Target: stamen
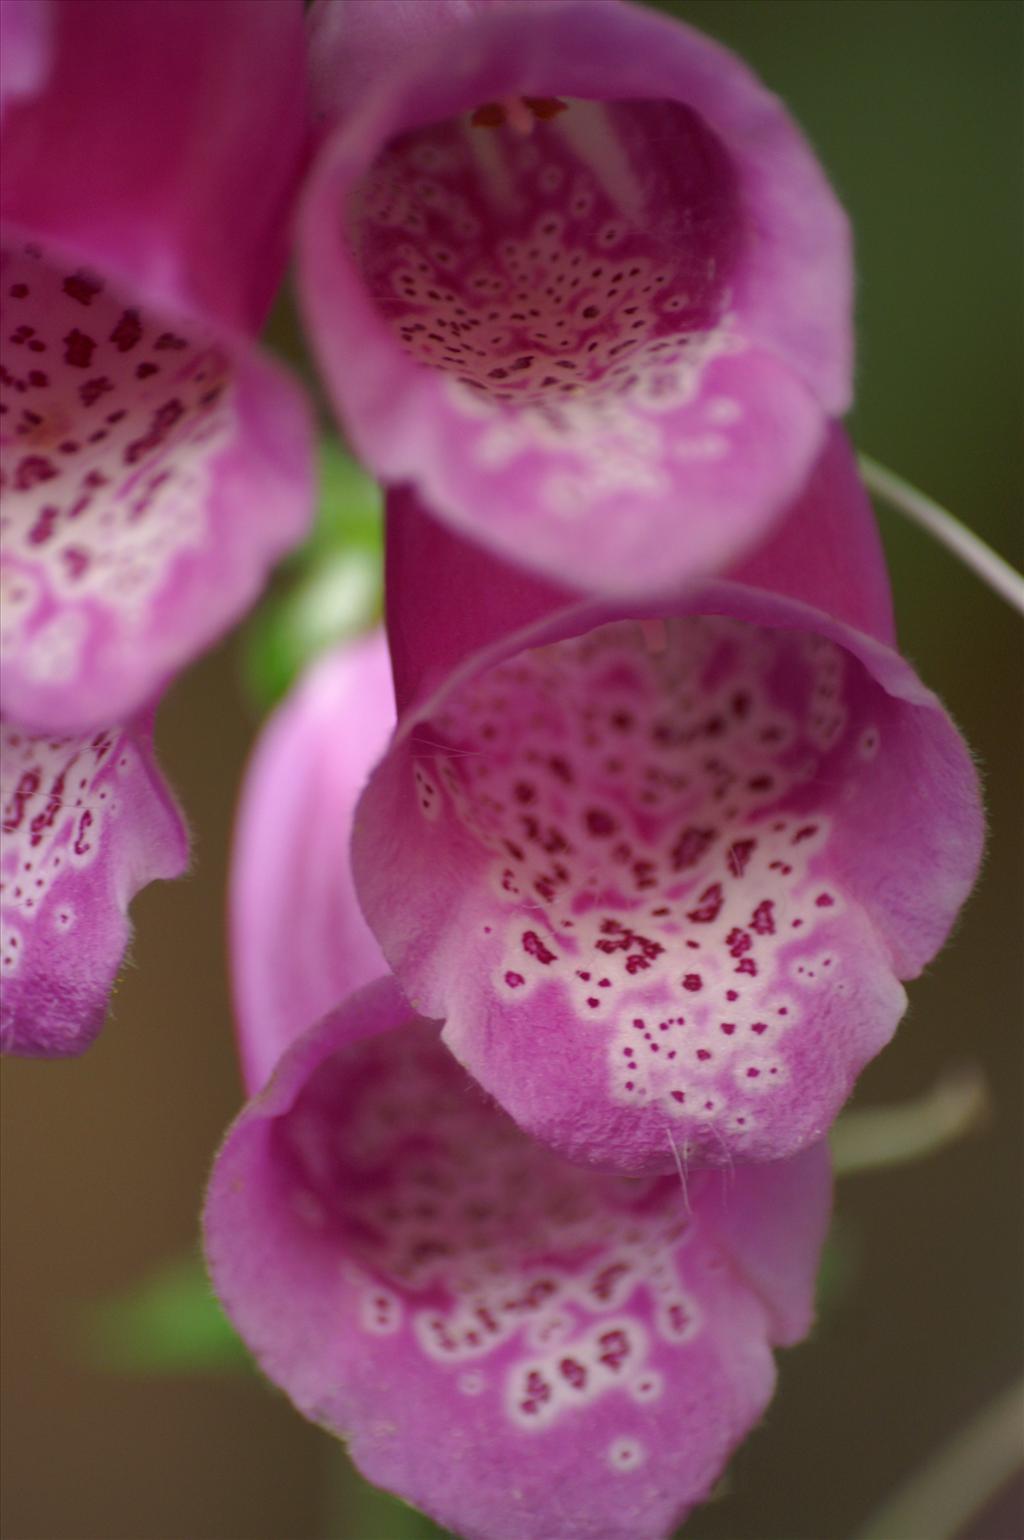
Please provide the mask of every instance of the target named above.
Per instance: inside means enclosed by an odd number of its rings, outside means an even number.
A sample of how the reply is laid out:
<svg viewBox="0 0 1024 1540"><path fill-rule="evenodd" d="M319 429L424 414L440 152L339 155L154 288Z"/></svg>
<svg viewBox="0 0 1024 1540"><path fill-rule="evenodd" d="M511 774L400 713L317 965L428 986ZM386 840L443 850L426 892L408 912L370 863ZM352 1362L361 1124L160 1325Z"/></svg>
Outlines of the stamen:
<svg viewBox="0 0 1024 1540"><path fill-rule="evenodd" d="M497 102L483 104L472 113L470 121L473 127L499 128L507 122L510 128L522 137L528 137L532 134L536 121L547 121L567 110L567 103L555 98L543 98L508 96Z"/></svg>

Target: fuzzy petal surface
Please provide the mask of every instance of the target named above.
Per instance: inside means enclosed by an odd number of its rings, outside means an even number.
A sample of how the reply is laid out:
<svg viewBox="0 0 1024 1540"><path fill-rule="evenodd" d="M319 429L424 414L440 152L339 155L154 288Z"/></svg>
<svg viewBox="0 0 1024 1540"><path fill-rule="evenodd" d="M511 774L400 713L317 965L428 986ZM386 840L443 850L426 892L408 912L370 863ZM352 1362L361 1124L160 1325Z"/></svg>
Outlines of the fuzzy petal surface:
<svg viewBox="0 0 1024 1540"><path fill-rule="evenodd" d="M842 440L834 436L804 501L745 574L638 612L592 604L544 611L545 591L513 575L503 601L495 569L476 607L470 589L450 624L438 618L454 595L441 573L453 538L441 535L430 563L428 526L420 521L413 553L406 549L407 520L395 521L389 576L402 726L359 806L353 850L357 887L369 923L416 1010L445 1021L445 1038L458 1057L524 1128L570 1158L633 1173L668 1169L678 1154L695 1163L774 1160L803 1148L826 1132L863 1066L890 1038L906 1003L899 980L916 975L941 945L975 878L983 833L977 781L967 748L940 705L889 644L891 613L876 534ZM810 605L816 590L844 619Z"/></svg>
<svg viewBox="0 0 1024 1540"><path fill-rule="evenodd" d="M230 894L232 978L243 1076L250 1095L260 1088L290 1043L348 994L381 975L386 966L355 899L349 863L349 843L355 803L395 724L387 646L382 631L358 643L339 648L316 663L265 726L248 767L241 794L232 859Z"/></svg>
<svg viewBox="0 0 1024 1540"><path fill-rule="evenodd" d="M273 562L303 534L312 513L313 489L310 424L304 399L288 376L247 341L195 323L183 325L138 301L137 294L20 239L2 250L0 292L7 346L0 382L0 507L4 709L12 718L44 728L78 733L130 714L156 693L170 676L221 634L256 597Z"/></svg>
<svg viewBox="0 0 1024 1540"><path fill-rule="evenodd" d="M830 1206L827 1156L822 1146L764 1171L696 1174L685 1195L676 1176L630 1181L567 1165L529 1139L471 1083L439 1040L436 1025L415 1019L389 979L359 994L300 1041L231 1130L214 1169L204 1220L213 1285L264 1370L310 1418L345 1438L358 1468L469 1540L662 1540L709 1491L733 1448L761 1416L775 1385L770 1345L797 1340L809 1327L814 1272Z"/></svg>
<svg viewBox="0 0 1024 1540"><path fill-rule="evenodd" d="M99 1031L130 934L127 911L130 900L150 880L180 876L187 863L187 830L154 761L149 723L109 729L81 738L40 738L8 722L0 725L0 786L3 808L3 839L0 857L0 975L3 981L0 1044L4 1051L33 1056L64 1056L83 1051Z"/></svg>
<svg viewBox="0 0 1024 1540"><path fill-rule="evenodd" d="M499 3L437 20L438 41L395 48L392 72L353 104L350 77L372 53L373 20L359 27L355 59L342 63L346 10L323 8L312 41L318 109L340 119L319 153L304 200L300 229L300 276L312 337L351 440L382 480L411 483L438 516L507 558L577 588L616 594L661 592L725 564L761 537L803 483L825 436L826 416L848 405L851 367L849 242L846 222L812 154L779 103L727 52L683 25L613 0L598 6L559 1L543 5Z"/></svg>

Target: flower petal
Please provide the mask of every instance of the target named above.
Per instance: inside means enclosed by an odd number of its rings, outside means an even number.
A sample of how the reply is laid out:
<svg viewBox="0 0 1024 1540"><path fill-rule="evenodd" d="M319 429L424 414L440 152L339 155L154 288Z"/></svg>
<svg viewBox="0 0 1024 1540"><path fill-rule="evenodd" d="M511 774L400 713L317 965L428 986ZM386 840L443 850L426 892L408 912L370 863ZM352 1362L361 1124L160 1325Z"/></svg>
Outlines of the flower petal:
<svg viewBox="0 0 1024 1540"><path fill-rule="evenodd" d="M0 113L17 99L34 94L40 88L50 65L53 22L53 8L50 0L6 0L0 8Z"/></svg>
<svg viewBox="0 0 1024 1540"><path fill-rule="evenodd" d="M353 848L357 888L372 929L417 1011L446 1021L445 1041L522 1126L569 1157L635 1173L669 1168L678 1151L696 1162L778 1159L821 1137L864 1065L890 1038L905 1004L898 978L915 975L940 946L975 877L982 834L977 782L966 748L939 704L889 646L807 604L814 591L886 638L891 626L888 597L864 494L815 478L807 497L822 500L817 524L804 503L747 572L754 582L725 581L625 616L606 604L543 610L545 591L511 574L506 594L494 569L486 592L492 630L464 581L451 586L443 566L454 540L439 536L432 571L442 570L429 620L414 586L403 594L399 571L426 583L428 526L420 522L414 562L399 554L388 566L400 700L415 700L362 799ZM836 437L826 457L849 469L849 452ZM467 594L463 614L446 619L456 591ZM480 648L454 667L460 639ZM500 629L516 615L527 624L513 636ZM417 637L424 641L423 673L414 673Z"/></svg>
<svg viewBox="0 0 1024 1540"><path fill-rule="evenodd" d="M301 171L307 136L302 0L219 0L213 5L147 0L141 6L116 0L54 0L52 53L36 92L13 103L5 119L4 172L0 203L2 217L38 241L138 292L154 308L244 331L260 325L285 267L289 203Z"/></svg>
<svg viewBox="0 0 1024 1540"><path fill-rule="evenodd" d="M103 1023L110 993L130 935L126 909L133 895L151 879L180 876L187 862L187 833L171 795L156 767L148 724L108 729L83 738L38 738L7 722L0 730L0 782L3 804L3 853L0 861L3 1003L0 1043L6 1052L44 1056L75 1054L87 1047Z"/></svg>
<svg viewBox="0 0 1024 1540"><path fill-rule="evenodd" d="M608 5L493 6L449 27L436 47L398 51L401 68L346 115L322 152L305 202L299 253L312 335L351 437L376 472L389 482L411 481L437 514L505 555L576 586L618 593L663 592L748 548L798 490L823 439L825 412L848 402L850 358L848 238L845 221L808 149L777 102L727 53L692 31L636 7ZM346 30L321 28L328 59ZM315 54L314 71L322 89L331 72Z"/></svg>
<svg viewBox="0 0 1024 1540"><path fill-rule="evenodd" d="M0 483L3 487L3 686L7 712L20 721L65 731L82 731L130 714L152 696L171 674L221 633L257 593L272 562L301 535L313 508L310 433L305 404L288 378L244 340L226 341L214 328L179 323L137 301L135 294L22 241L2 253L2 305L9 345L0 385L5 416L0 451Z"/></svg>
<svg viewBox="0 0 1024 1540"><path fill-rule="evenodd" d="M566 1165L529 1140L470 1084L438 1041L436 1026L415 1019L389 980L365 991L303 1038L231 1131L214 1170L205 1216L208 1256L215 1287L262 1366L307 1415L349 1440L353 1459L370 1480L391 1488L470 1540L569 1540L656 1540L707 1494L733 1447L760 1416L773 1390L772 1342L794 1340L808 1328L814 1272L830 1203L827 1157L822 1146L762 1172L698 1173L684 1192L675 1176L631 1182Z"/></svg>
<svg viewBox="0 0 1024 1540"><path fill-rule="evenodd" d="M265 727L247 771L240 801L232 861L230 901L233 985L244 1078L250 1093L259 1090L286 1047L343 997L380 975L386 965L356 903L350 872L348 847L356 799L395 722L386 643L381 631L359 643L337 649L316 663Z"/></svg>

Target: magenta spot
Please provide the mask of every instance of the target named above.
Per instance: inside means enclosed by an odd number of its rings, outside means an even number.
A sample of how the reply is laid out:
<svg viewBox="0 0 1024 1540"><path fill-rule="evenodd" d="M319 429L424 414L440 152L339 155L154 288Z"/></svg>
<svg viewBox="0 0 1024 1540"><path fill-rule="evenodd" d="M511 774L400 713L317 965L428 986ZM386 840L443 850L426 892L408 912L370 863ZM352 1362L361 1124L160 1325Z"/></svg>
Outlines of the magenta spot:
<svg viewBox="0 0 1024 1540"><path fill-rule="evenodd" d="M736 1024L731 1022L722 1022L720 1025L720 1031L725 1035L730 1036L734 1034L736 1029Z"/></svg>
<svg viewBox="0 0 1024 1540"><path fill-rule="evenodd" d="M709 1050L705 1049L698 1049L696 1053L697 1059L703 1062L710 1060L712 1056Z"/></svg>
<svg viewBox="0 0 1024 1540"><path fill-rule="evenodd" d="M11 298L20 298L27 297L29 293L29 285L22 283L16 283L10 287L9 292Z"/></svg>
<svg viewBox="0 0 1024 1540"><path fill-rule="evenodd" d="M75 327L63 340L65 345L64 362L71 367L86 368L90 366L96 344L92 338Z"/></svg>
<svg viewBox="0 0 1024 1540"><path fill-rule="evenodd" d="M546 947L536 932L531 930L523 933L522 938L522 949L543 965L548 965L556 960L556 955Z"/></svg>
<svg viewBox="0 0 1024 1540"><path fill-rule="evenodd" d="M28 383L38 388L46 387L49 383L49 378L47 374L40 370L30 370L28 376Z"/></svg>
<svg viewBox="0 0 1024 1540"><path fill-rule="evenodd" d="M184 349L187 345L186 340L170 332L164 332L155 340L154 349L158 351L174 350L179 351Z"/></svg>
<svg viewBox="0 0 1024 1540"><path fill-rule="evenodd" d="M698 907L688 912L687 917L692 923L711 923L716 919L723 905L723 897L721 883L713 883L699 895Z"/></svg>
<svg viewBox="0 0 1024 1540"><path fill-rule="evenodd" d="M81 271L65 278L62 286L63 292L83 305L88 306L95 295L101 292L103 287L102 281L87 272Z"/></svg>
<svg viewBox="0 0 1024 1540"><path fill-rule="evenodd" d="M79 396L84 406L91 406L103 395L111 391L113 386L109 378L100 376L88 381L79 387Z"/></svg>
<svg viewBox="0 0 1024 1540"><path fill-rule="evenodd" d="M733 972L750 976L757 976L758 970L757 965L752 957L747 956L742 958Z"/></svg>
<svg viewBox="0 0 1024 1540"><path fill-rule="evenodd" d="M66 547L59 553L68 570L68 575L71 580L76 580L82 576L90 564L90 556L79 548L71 547Z"/></svg>
<svg viewBox="0 0 1024 1540"><path fill-rule="evenodd" d="M795 845L811 837L818 832L818 826L813 824L803 826L797 830L792 839L791 843Z"/></svg>
<svg viewBox="0 0 1024 1540"><path fill-rule="evenodd" d="M30 543L34 545L41 545L50 539L53 533L58 515L58 509L53 506L46 506L41 510L35 523L29 532L28 538Z"/></svg>
<svg viewBox="0 0 1024 1540"><path fill-rule="evenodd" d="M615 820L605 810L594 808L587 811L585 817L586 826L590 834L596 837L606 837L614 833L617 826Z"/></svg>
<svg viewBox="0 0 1024 1540"><path fill-rule="evenodd" d="M142 362L136 368L135 373L137 378L141 380L153 376L159 372L159 366L148 362Z"/></svg>
<svg viewBox="0 0 1024 1540"><path fill-rule="evenodd" d="M523 976L519 973L510 970L505 973L505 982L508 987L513 988L517 988L523 985L525 981Z"/></svg>
<svg viewBox="0 0 1024 1540"><path fill-rule="evenodd" d="M154 413L150 426L145 435L131 442L124 451L124 459L127 464L134 464L145 454L159 446L184 413L184 408L179 400L173 399L166 402Z"/></svg>
<svg viewBox="0 0 1024 1540"><path fill-rule="evenodd" d="M617 1371L629 1354L630 1349L628 1337L624 1331L614 1330L601 1334L598 1340L598 1344L602 1351L599 1355L600 1360L613 1372Z"/></svg>
<svg viewBox="0 0 1024 1540"><path fill-rule="evenodd" d="M702 987L702 978L700 974L691 973L684 976L682 983L684 989L691 992L699 991Z"/></svg>
<svg viewBox="0 0 1024 1540"><path fill-rule="evenodd" d="M759 1078L760 1072L756 1067L750 1067L746 1072L747 1078Z"/></svg>
<svg viewBox="0 0 1024 1540"><path fill-rule="evenodd" d="M672 1098L672 1099L679 1103L683 1103L685 1100L685 1093L678 1090L674 1090L670 1093Z"/></svg>
<svg viewBox="0 0 1024 1540"><path fill-rule="evenodd" d="M726 990L726 999L731 1002L736 1001L739 997L738 992L733 989Z"/></svg>
<svg viewBox="0 0 1024 1540"><path fill-rule="evenodd" d="M752 839L733 841L728 850L727 857L727 863L729 870L733 876L738 877L742 876L749 862L750 857L756 847L756 840Z"/></svg>
<svg viewBox="0 0 1024 1540"><path fill-rule="evenodd" d="M17 489L23 491L54 478L58 472L49 459L41 455L32 455L23 458L19 463L15 473L14 484Z"/></svg>
<svg viewBox="0 0 1024 1540"><path fill-rule="evenodd" d="M573 1388L581 1389L586 1385L587 1376L585 1368L575 1360L570 1358L566 1358L560 1361L559 1368L561 1375Z"/></svg>
<svg viewBox="0 0 1024 1540"><path fill-rule="evenodd" d="M753 944L750 934L741 928L733 927L726 937L726 945L732 957L737 958L750 950Z"/></svg>
<svg viewBox="0 0 1024 1540"><path fill-rule="evenodd" d="M832 896L824 892L817 896L815 900L816 906L822 908L832 907L835 901Z"/></svg>
<svg viewBox="0 0 1024 1540"><path fill-rule="evenodd" d="M763 1022L756 1022L751 1025L751 1031L758 1035L762 1035L767 1029L767 1024Z"/></svg>
<svg viewBox="0 0 1024 1540"><path fill-rule="evenodd" d="M759 903L753 913L750 923L751 927L757 934L766 935L775 934L774 911L774 904L772 900L766 899Z"/></svg>
<svg viewBox="0 0 1024 1540"><path fill-rule="evenodd" d="M683 830L671 849L670 854L673 870L678 871L686 869L696 864L702 857L715 838L715 830L701 829L690 826Z"/></svg>
<svg viewBox="0 0 1024 1540"><path fill-rule="evenodd" d="M127 352L137 345L142 335L142 328L138 311L133 310L126 310L120 318L111 334L110 339L121 353Z"/></svg>

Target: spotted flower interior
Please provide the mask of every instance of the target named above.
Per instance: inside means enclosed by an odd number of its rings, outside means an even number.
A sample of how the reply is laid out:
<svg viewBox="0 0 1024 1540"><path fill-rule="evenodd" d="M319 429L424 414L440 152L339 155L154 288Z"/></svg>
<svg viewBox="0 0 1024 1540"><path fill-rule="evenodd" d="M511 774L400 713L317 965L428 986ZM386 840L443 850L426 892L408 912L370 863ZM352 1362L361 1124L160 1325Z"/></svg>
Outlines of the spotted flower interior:
<svg viewBox="0 0 1024 1540"><path fill-rule="evenodd" d="M278 448L272 436L246 445L246 465L231 465L251 407L246 388L239 395L236 364L210 334L169 322L127 298L103 278L48 256L34 243L5 248L0 279L4 347L0 378L0 530L3 540L3 633L7 666L18 693L9 708L22 719L62 720L73 715L83 679L101 720L146 698L208 631L263 558L263 520L279 517ZM203 566L233 559L231 575L203 605L195 603ZM236 538L225 525L239 496L245 497L249 550L232 553ZM301 483L290 494L300 518L305 515ZM250 495L262 467L262 499Z"/></svg>
<svg viewBox="0 0 1024 1540"><path fill-rule="evenodd" d="M138 888L154 878L177 876L184 867L187 851L185 830L152 759L149 743L137 731L115 728L81 739L38 738L7 725L0 732L0 786L3 804L3 851L0 860L0 976L3 986L3 1048L20 1053L75 1053L88 1045L106 1015L108 995L128 939L127 904Z"/></svg>
<svg viewBox="0 0 1024 1540"><path fill-rule="evenodd" d="M772 243L751 213L736 160L700 113L679 100L601 101L567 97L513 96L393 134L345 186L326 179L310 201L307 298L318 344L357 446L385 481L412 481L438 514L515 558L589 589L651 591L722 560L762 530L807 473L825 421L798 372L746 323L749 268ZM362 381L339 363L355 346L367 362ZM675 531L667 573L659 530ZM681 507L686 509L687 539L677 538Z"/></svg>
<svg viewBox="0 0 1024 1540"><path fill-rule="evenodd" d="M524 1125L573 1156L633 1169L662 1169L678 1159L727 1160L791 1153L830 1121L860 1066L891 1034L904 1002L890 959L859 899L871 857L864 815L886 737L887 704L858 663L834 645L809 633L765 630L722 616L615 625L519 656L481 676L413 730L399 771L416 800L405 821L409 850L391 872L413 886L412 925L368 907L385 951L422 1011L447 1018L446 1037L457 1054ZM431 874L432 902L418 906L420 869Z"/></svg>
<svg viewBox="0 0 1024 1540"><path fill-rule="evenodd" d="M36 246L3 253L4 364L2 374L0 471L5 497L1 527L14 571L6 597L16 619L36 609L47 590L62 597L97 597L129 616L137 616L163 580L169 558L203 539L203 469L211 448L223 438L230 419L223 399L228 381L226 358L208 342L184 336L123 302L96 277L49 263ZM34 657L40 671L59 666L61 647L74 651L73 637L45 630L36 633ZM46 641L56 644L48 661Z"/></svg>
<svg viewBox="0 0 1024 1540"><path fill-rule="evenodd" d="M676 1176L629 1180L564 1164L526 1136L472 1085L427 1023L416 1022L328 1053L329 1023L312 1071L283 1074L294 1086L278 1116L257 1109L239 1124L214 1177L206 1224L214 1277L243 1332L274 1361L287 1386L346 1438L360 1467L465 1534L561 1534L568 1513L588 1535L664 1534L709 1487L730 1449L763 1407L774 1379L768 1344L805 1330L814 1260L828 1204L827 1164L821 1150L780 1174L768 1226L788 1250L786 1282L760 1288L764 1257L733 1239L720 1211L723 1187L717 1172L696 1179L685 1197ZM291 1306L309 1319L328 1307L334 1325L314 1364L276 1341L265 1300L287 1287ZM250 1245L271 1259L262 1292L231 1276L240 1226ZM493 1511L493 1481L507 1489L508 1461L517 1469L517 1497L504 1520ZM739 1175L738 1207L762 1201L756 1173ZM302 1280L285 1276L301 1258ZM278 1243L286 1230L293 1236L289 1253Z"/></svg>
<svg viewBox="0 0 1024 1540"><path fill-rule="evenodd" d="M691 110L670 103L599 104L527 99L419 130L388 146L360 190L351 227L369 289L409 354L452 378L453 397L493 416L492 453L510 448L513 419L520 437L579 450L592 459L592 474L609 475L617 459L631 480L646 448L622 402L664 413L691 398L702 361L725 345L729 273L740 233L733 178L727 156ZM632 150L671 141L674 155L657 163L646 186L634 173ZM712 453L714 445L690 440L676 449Z"/></svg>

